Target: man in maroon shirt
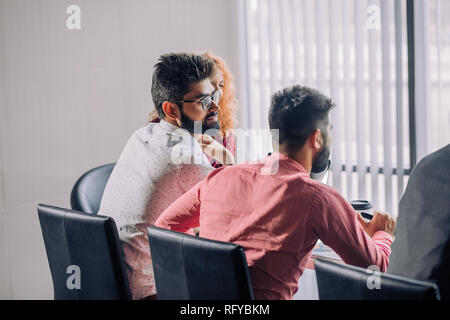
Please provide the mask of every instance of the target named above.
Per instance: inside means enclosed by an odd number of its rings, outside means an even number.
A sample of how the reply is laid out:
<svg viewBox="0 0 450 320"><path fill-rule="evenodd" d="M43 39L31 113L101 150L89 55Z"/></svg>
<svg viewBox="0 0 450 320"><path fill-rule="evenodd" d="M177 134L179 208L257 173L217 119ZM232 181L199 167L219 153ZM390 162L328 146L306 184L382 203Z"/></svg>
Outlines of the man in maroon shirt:
<svg viewBox="0 0 450 320"><path fill-rule="evenodd" d="M279 151L267 157L257 164L242 164L216 169L167 208L156 222L156 226L183 232L200 225L200 236L215 240L233 242L244 246L256 299L292 299L298 288L297 284L318 239L333 249L346 263L366 268L374 264L384 271L387 267L396 222L386 214L376 212L370 223L366 222L335 189L310 178L311 171L319 172L327 165L331 144L331 126L328 113L333 106L331 100L316 90L307 87L295 86L274 93L269 114L270 129L279 129Z"/></svg>

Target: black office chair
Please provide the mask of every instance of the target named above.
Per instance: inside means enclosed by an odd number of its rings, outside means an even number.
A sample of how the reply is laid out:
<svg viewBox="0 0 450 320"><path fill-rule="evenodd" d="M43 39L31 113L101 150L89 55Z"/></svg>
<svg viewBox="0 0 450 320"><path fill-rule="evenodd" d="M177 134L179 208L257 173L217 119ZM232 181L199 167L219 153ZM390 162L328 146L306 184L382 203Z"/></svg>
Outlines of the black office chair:
<svg viewBox="0 0 450 320"><path fill-rule="evenodd" d="M83 300L100 299L104 300L131 299L127 277L124 265L122 252L115 223L112 218L103 216L87 214L57 207L39 204L37 209L46 250L53 282L54 300Z"/></svg>
<svg viewBox="0 0 450 320"><path fill-rule="evenodd" d="M100 207L101 199L108 180L115 165L115 163L111 163L109 164L103 165L90 170L82 175L77 181L74 186L71 193L71 206L73 210L81 211L87 213L96 214Z"/></svg>
<svg viewBox="0 0 450 320"><path fill-rule="evenodd" d="M231 243L210 240L154 227L147 228L158 299L165 300L254 300L253 291L244 250L241 246Z"/></svg>
<svg viewBox="0 0 450 320"><path fill-rule="evenodd" d="M440 298L438 287L433 283L414 280L406 278L378 272L369 272L365 269L321 259L314 259L314 260L320 300L439 300ZM379 282L373 277L379 277Z"/></svg>

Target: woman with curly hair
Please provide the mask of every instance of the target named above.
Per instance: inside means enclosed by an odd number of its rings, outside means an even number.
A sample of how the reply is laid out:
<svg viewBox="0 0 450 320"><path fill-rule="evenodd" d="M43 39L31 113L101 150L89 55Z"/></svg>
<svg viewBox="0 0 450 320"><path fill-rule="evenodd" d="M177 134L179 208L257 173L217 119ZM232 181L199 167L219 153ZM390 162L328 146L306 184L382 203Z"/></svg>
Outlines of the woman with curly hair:
<svg viewBox="0 0 450 320"><path fill-rule="evenodd" d="M218 115L218 120L220 127L220 132L216 135L215 139L220 142L235 156L235 141L233 131L236 121L235 117L237 108L236 89L234 83L234 78L224 61L219 57L207 51L204 55L215 62L216 70L212 77L210 79L214 88L221 93L219 102L220 108ZM221 165L209 157L213 167L220 167Z"/></svg>
<svg viewBox="0 0 450 320"><path fill-rule="evenodd" d="M203 55L215 62L216 69L210 79L214 89L220 92L220 98L219 103L220 109L218 113L218 121L221 128L213 138L219 142L235 156L235 141L233 132L236 122L237 103L236 94L236 89L234 83L234 78L224 61L219 57L210 52L207 52ZM213 141L207 135L199 135L195 137L204 149ZM160 122L156 110L153 110L149 115L148 122ZM217 168L223 165L207 153L206 155L210 161L212 166Z"/></svg>

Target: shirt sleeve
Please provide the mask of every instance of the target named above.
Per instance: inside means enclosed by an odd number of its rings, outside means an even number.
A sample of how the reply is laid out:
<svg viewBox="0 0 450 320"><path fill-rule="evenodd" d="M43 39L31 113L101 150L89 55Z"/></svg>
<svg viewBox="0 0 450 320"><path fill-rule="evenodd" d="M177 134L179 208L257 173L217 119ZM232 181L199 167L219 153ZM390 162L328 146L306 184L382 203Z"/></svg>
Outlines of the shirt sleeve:
<svg viewBox="0 0 450 320"><path fill-rule="evenodd" d="M330 187L322 188L318 187L316 207L313 211L311 218L314 230L323 243L331 248L342 258L345 263L365 268L374 265L378 266L383 273L387 268L391 251L392 237L389 233L383 231L379 231L374 234L372 238L366 234L357 218L357 213L345 199L334 189Z"/></svg>
<svg viewBox="0 0 450 320"><path fill-rule="evenodd" d="M226 167L221 167L223 168L216 169L210 172L206 178L195 185L169 206L159 217L155 222L155 226L179 232L186 232L193 228L199 227L199 223L201 204L201 195L202 189L207 191L207 185L211 179Z"/></svg>
<svg viewBox="0 0 450 320"><path fill-rule="evenodd" d="M199 225L200 202L199 197L200 187L203 182L199 182L169 206L159 217L155 222L155 226L158 227L180 232L186 232L192 228L198 227Z"/></svg>

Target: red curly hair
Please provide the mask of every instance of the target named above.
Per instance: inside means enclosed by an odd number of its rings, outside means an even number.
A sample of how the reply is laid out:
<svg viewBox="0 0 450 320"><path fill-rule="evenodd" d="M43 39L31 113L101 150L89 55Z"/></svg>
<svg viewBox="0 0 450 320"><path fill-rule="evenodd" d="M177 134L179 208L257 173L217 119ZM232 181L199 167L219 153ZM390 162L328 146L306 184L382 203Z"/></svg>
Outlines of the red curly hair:
<svg viewBox="0 0 450 320"><path fill-rule="evenodd" d="M220 130L224 138L226 135L227 131L234 129L236 122L237 103L236 94L236 90L234 82L234 77L225 63L221 58L208 51L203 55L214 61L216 67L222 72L224 83L223 90L223 94L219 102L221 108L218 114L218 121L221 129ZM158 118L157 110L153 110L149 115L147 121L151 122Z"/></svg>
<svg viewBox="0 0 450 320"><path fill-rule="evenodd" d="M236 121L237 102L236 95L236 90L234 82L234 78L229 69L223 60L219 57L208 51L204 55L209 58L215 62L215 66L222 72L224 83L223 90L223 94L219 102L220 108L218 115L218 121L220 125L222 135L225 137L227 131L231 130L235 127Z"/></svg>

